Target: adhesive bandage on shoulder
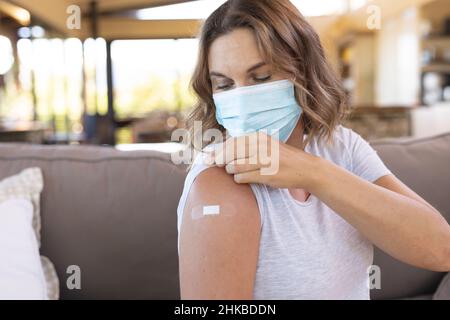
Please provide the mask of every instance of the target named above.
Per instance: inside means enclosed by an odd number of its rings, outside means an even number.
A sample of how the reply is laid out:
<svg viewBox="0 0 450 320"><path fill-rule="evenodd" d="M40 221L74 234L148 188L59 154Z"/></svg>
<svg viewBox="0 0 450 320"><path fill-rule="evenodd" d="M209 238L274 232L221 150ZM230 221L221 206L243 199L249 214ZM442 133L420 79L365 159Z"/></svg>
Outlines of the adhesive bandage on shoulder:
<svg viewBox="0 0 450 320"><path fill-rule="evenodd" d="M220 216L230 216L234 215L233 212L234 214L233 208L228 208L227 209L228 205L204 205L202 206L197 206L192 209L191 216L193 220L198 220L198 219L215 217Z"/></svg>

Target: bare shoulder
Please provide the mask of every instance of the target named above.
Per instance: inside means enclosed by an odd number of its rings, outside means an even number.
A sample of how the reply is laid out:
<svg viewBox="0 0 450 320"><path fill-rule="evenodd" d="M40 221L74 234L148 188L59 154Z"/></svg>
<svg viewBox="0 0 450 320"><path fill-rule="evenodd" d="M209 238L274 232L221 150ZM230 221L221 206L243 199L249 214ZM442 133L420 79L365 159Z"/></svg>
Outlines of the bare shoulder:
<svg viewBox="0 0 450 320"><path fill-rule="evenodd" d="M223 205L223 209L232 208L236 210L247 208L246 212L251 213L258 210L257 203L250 186L245 184L239 184L235 183L232 175L227 174L223 168L213 167L202 172L195 180L191 188L187 199L186 208L201 205L201 206L216 205Z"/></svg>
<svg viewBox="0 0 450 320"><path fill-rule="evenodd" d="M233 176L228 175L223 168L208 168L197 177L190 190L184 210L182 223L180 231L180 276L181 294L183 299L251 299L259 249L260 229L260 217L256 200L249 185L239 185L234 182ZM202 215L201 210L205 207L214 207L218 209L218 214L212 215Z"/></svg>

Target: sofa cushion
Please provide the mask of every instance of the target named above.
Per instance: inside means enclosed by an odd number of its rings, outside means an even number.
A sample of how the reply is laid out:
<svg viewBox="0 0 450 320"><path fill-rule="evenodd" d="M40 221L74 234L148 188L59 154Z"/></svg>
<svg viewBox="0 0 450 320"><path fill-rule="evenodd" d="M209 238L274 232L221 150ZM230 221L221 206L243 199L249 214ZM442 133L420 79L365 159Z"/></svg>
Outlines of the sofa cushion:
<svg viewBox="0 0 450 320"><path fill-rule="evenodd" d="M450 133L433 137L420 139L389 140L376 142L372 144L390 170L401 180L443 214L446 219L450 222L450 199L449 195L450 185ZM445 273L435 272L424 270L407 265L391 257L380 250L376 249L373 263L381 267L381 290L371 290L372 299L397 299L407 297L412 297L434 293Z"/></svg>
<svg viewBox="0 0 450 320"><path fill-rule="evenodd" d="M450 273L448 273L444 278L440 284L436 292L433 296L433 300L450 300Z"/></svg>
<svg viewBox="0 0 450 320"><path fill-rule="evenodd" d="M57 147L0 144L0 179L29 166L37 166L43 169L45 184L42 201L42 252L54 262L61 280L61 298L104 299L108 298L139 299L175 299L179 297L176 216L176 209L186 173L185 167L172 164L169 155L153 152L120 152L110 148L61 146ZM391 171L434 206L450 221L450 174L447 167L450 162L450 134L425 139L398 141L385 141L374 143L374 147ZM402 263L379 250L375 250L375 264L381 267L381 290L372 290L372 299L397 299L433 294L445 274L418 269ZM65 285L67 277L66 270L70 265L79 265L82 275L81 290L69 290Z"/></svg>
<svg viewBox="0 0 450 320"><path fill-rule="evenodd" d="M173 165L169 155L153 152L122 152L105 147L63 146L36 146L12 144L0 144L0 179L31 166L42 168L45 184L42 197L42 245L41 252L53 262L60 277L61 299L175 299L179 297L176 217L176 209L186 172L185 168ZM66 272L70 265L80 266L81 275L81 290L67 288L66 282L71 273Z"/></svg>

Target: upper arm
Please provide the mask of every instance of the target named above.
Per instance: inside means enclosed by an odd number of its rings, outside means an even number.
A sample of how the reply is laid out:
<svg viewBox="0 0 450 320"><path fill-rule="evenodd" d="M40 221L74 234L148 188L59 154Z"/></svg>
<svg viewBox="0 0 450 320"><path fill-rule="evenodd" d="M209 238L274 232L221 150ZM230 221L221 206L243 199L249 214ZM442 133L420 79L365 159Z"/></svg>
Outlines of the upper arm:
<svg viewBox="0 0 450 320"><path fill-rule="evenodd" d="M179 256L181 296L182 299L252 299L253 288L259 249L260 225L260 218L257 204L249 185L239 185L234 182L233 177L227 174L223 168L210 168L199 175L191 187L184 210L180 234L180 252ZM212 205L220 207L220 215L205 216L200 219L192 219L192 211L197 218L202 207Z"/></svg>

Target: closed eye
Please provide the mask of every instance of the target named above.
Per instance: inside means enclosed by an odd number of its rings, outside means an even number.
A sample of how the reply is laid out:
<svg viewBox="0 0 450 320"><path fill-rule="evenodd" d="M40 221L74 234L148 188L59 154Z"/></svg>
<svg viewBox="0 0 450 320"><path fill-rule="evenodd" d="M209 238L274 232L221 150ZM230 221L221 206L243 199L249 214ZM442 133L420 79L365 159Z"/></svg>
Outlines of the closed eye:
<svg viewBox="0 0 450 320"><path fill-rule="evenodd" d="M254 80L258 82L262 82L270 80L272 77L272 75L270 75L265 77L259 78L254 78Z"/></svg>
<svg viewBox="0 0 450 320"><path fill-rule="evenodd" d="M216 90L226 90L231 88L233 86L229 84L225 85L218 86L217 85Z"/></svg>

